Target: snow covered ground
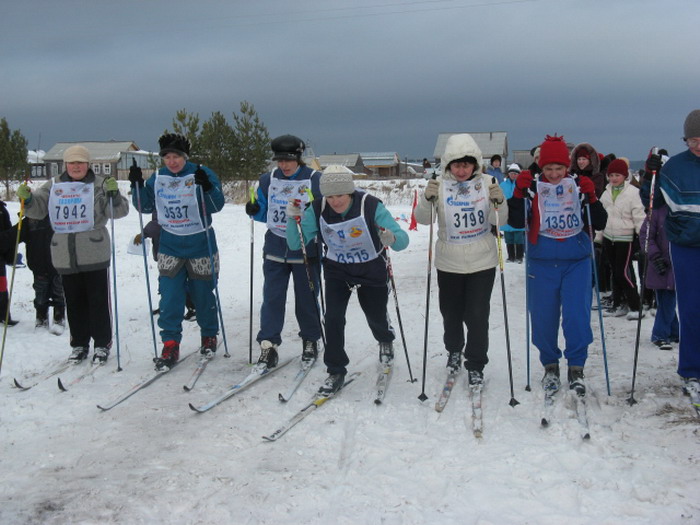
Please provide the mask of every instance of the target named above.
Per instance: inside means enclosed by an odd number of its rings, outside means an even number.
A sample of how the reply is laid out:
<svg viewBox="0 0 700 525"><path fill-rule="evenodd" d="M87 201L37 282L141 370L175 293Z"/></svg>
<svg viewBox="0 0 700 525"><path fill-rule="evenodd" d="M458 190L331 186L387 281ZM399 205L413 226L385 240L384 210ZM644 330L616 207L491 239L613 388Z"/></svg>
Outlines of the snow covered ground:
<svg viewBox="0 0 700 525"><path fill-rule="evenodd" d="M12 313L21 323L8 330L0 382L0 469L3 479L0 500L0 524L120 523L137 524L465 524L700 524L700 433L688 400L681 395L676 369L677 351L658 351L649 341L651 318L643 320L635 407L628 404L637 323L621 319L605 319L611 397L607 395L597 316L592 319L596 336L586 369L590 395L591 441L582 441L569 398L560 394L550 429L541 429L541 369L534 346L531 350L528 393L524 314L524 266L507 263L505 271L516 400L521 404L511 407L500 281L498 275L491 303L490 358L483 397L484 438L476 440L471 433L469 404L463 376L442 415L433 410L446 365L435 281L432 286L425 391L429 399L421 404L428 227L420 226L406 251L392 254L412 373L419 380L411 385L401 342L397 339L397 366L384 405L372 403L378 352L355 298L350 303L347 327L350 370L363 372L358 380L274 444L261 439L303 406L326 375L320 362L288 404L277 400L295 372L290 366L205 414L195 414L187 406L207 401L248 372L248 351L250 224L240 205L229 205L213 219L222 255L220 290L231 360L218 354L192 392L182 390L195 364L189 361L113 410L104 413L96 408L150 374L154 355L142 257L126 254L128 239L140 230L136 211L115 223L117 255L121 372L116 372L116 347L105 368L61 394L53 377L22 393L12 386L14 377L30 383L69 355L69 337L34 330L32 275L27 268L16 271ZM263 226L255 224L254 327L257 331L262 281L260 255ZM376 187L397 217L410 215L410 189L397 199L391 185ZM296 324L290 310L283 336L282 359L301 353ZM194 349L199 339L195 323L185 323L184 352ZM149 256L150 283L155 295L155 266ZM67 383L79 372L73 368L60 377ZM16 218L17 202L7 204Z"/></svg>

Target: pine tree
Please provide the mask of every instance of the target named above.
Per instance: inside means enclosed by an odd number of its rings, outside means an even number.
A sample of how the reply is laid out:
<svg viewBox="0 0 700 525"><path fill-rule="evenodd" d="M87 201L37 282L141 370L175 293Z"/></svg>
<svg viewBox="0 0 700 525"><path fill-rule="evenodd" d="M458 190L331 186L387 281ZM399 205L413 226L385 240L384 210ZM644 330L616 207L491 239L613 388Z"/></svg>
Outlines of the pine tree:
<svg viewBox="0 0 700 525"><path fill-rule="evenodd" d="M27 146L28 142L19 130L11 131L6 119L3 117L0 121L0 176L5 183L6 193L6 200L10 199L10 181L15 180L21 180L28 168L27 161Z"/></svg>
<svg viewBox="0 0 700 525"><path fill-rule="evenodd" d="M245 101L240 103L240 115L234 113L233 118L235 123L234 130L236 149L233 159L237 178L249 180L255 179L258 175L266 170L270 156L270 137L266 127L262 122L252 104Z"/></svg>
<svg viewBox="0 0 700 525"><path fill-rule="evenodd" d="M205 163L199 154L200 148L199 138L200 134L199 115L196 113L189 113L184 108L177 111L175 117L172 122L174 133L178 133L188 138L191 146L189 158L192 162ZM167 129L165 133L169 132Z"/></svg>
<svg viewBox="0 0 700 525"><path fill-rule="evenodd" d="M232 156L235 148L235 139L233 130L226 120L225 116L219 112L214 112L211 118L203 124L201 133L199 139L200 148L199 153L205 164L215 172L222 181L230 180L235 175L234 164Z"/></svg>

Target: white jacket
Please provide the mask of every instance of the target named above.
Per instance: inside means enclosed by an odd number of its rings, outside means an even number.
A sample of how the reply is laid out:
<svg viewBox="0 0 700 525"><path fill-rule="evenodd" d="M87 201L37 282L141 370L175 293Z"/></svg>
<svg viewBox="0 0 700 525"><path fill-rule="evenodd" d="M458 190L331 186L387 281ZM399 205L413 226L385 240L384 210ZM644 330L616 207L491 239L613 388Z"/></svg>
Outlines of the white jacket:
<svg viewBox="0 0 700 525"><path fill-rule="evenodd" d="M433 202L428 201L424 194L420 197L415 210L416 221L421 224L430 224L437 215L438 221L438 237L435 248L435 267L441 271L461 274L474 273L498 266L498 250L496 237L489 234L469 244L458 244L446 242L446 233L444 217L444 202L439 197ZM481 167L478 163L482 157L481 151L471 136L467 134L460 134L451 136L448 141L445 152L442 158L442 164L445 168L442 176L437 178L438 182L455 179L447 167L451 161L468 156L474 157L477 161L474 178L481 178L486 187L491 186L493 177L481 173ZM490 202L489 224L494 225L503 225L507 223L508 207L505 202L498 208L498 222L494 205Z"/></svg>
<svg viewBox="0 0 700 525"><path fill-rule="evenodd" d="M632 242L635 233L639 234L640 229L646 216L639 192L638 188L625 181L624 186L613 203L611 186L609 183L600 199L608 215L607 223L602 235L611 241Z"/></svg>

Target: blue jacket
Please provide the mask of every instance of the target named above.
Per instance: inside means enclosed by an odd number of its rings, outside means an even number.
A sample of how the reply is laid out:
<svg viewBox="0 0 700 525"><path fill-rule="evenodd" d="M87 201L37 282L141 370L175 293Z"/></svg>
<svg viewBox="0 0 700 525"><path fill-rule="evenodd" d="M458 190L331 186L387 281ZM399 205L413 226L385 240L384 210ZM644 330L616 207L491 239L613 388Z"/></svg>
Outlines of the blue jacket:
<svg viewBox="0 0 700 525"><path fill-rule="evenodd" d="M186 259L209 257L209 249L207 245L207 231L189 235L175 235L163 229L160 236L158 249L160 253ZM212 225L212 214L219 211L223 208L225 200L219 178L211 169L201 166L206 173L212 185L211 189L204 193L204 204L202 200L202 192L197 191L197 198L200 210L200 216L204 219L204 208L206 208L206 225ZM151 213L156 210L154 189L155 181L155 175L145 181L144 186L139 188L132 186L132 203L138 210L138 197L140 197L141 213ZM197 170L198 165L188 161L179 173L173 173L165 167L159 169L158 174L176 177L192 174ZM209 228L208 236L211 240L211 252L216 254L217 246L213 228Z"/></svg>
<svg viewBox="0 0 700 525"><path fill-rule="evenodd" d="M295 249L289 248L285 239L268 230L266 234L263 249L263 257L289 263L303 263L303 256L299 243ZM268 201L268 195L271 178L281 179L285 178L283 172L279 168L260 176L256 197L260 210L252 216L255 221L267 223ZM315 201L322 198L319 181L321 173L307 166L300 166L297 171L287 180L311 180L311 192ZM316 257L318 253L316 243L310 243L307 247L307 257ZM296 233L296 227L292 224L292 228Z"/></svg>
<svg viewBox="0 0 700 525"><path fill-rule="evenodd" d="M670 158L661 169L659 179L660 195L669 207L669 212L665 222L665 226L668 239L671 243L692 247L700 247L700 157L693 154L689 149ZM658 207L658 202L654 202L654 208Z"/></svg>

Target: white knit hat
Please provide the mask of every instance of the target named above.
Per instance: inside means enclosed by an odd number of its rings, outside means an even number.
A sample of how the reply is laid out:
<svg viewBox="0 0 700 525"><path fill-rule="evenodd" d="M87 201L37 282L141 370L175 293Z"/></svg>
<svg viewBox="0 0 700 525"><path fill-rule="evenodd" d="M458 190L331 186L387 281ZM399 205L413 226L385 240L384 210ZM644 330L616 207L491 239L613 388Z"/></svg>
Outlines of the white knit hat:
<svg viewBox="0 0 700 525"><path fill-rule="evenodd" d="M338 165L330 165L324 170L320 180L320 189L321 193L324 197L351 194L355 191L355 186L353 180L353 172L344 166Z"/></svg>
<svg viewBox="0 0 700 525"><path fill-rule="evenodd" d="M519 173L521 172L521 168L520 167L517 163L512 163L514 164L509 165L507 169L507 172L514 172Z"/></svg>

